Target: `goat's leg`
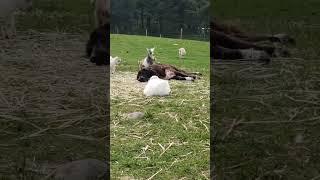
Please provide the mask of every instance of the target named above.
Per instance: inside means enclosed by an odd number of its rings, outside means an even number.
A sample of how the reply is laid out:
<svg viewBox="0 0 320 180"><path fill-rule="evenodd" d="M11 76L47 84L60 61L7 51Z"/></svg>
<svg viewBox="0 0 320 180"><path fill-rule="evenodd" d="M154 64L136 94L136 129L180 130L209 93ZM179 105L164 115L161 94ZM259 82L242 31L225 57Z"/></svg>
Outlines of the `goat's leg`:
<svg viewBox="0 0 320 180"><path fill-rule="evenodd" d="M174 76L170 79L181 80L194 81L195 79L196 78L192 77L187 76L185 77L177 75L175 76Z"/></svg>
<svg viewBox="0 0 320 180"><path fill-rule="evenodd" d="M86 57L88 58L92 57L92 54L94 53L92 53L94 49L94 47L92 43L89 41L91 40L89 40L86 46Z"/></svg>
<svg viewBox="0 0 320 180"><path fill-rule="evenodd" d="M196 74L197 75L203 75L199 72L187 72L183 70L177 68L173 66L169 65L169 69L165 71L167 72L166 73L168 72L166 71L173 72L178 75L180 73L181 76L186 76L184 77L188 76L191 76L195 78L197 78Z"/></svg>
<svg viewBox="0 0 320 180"><path fill-rule="evenodd" d="M191 73L188 73L184 71L177 71L175 72L176 76L186 77L190 77L191 78L196 79L197 77Z"/></svg>
<svg viewBox="0 0 320 180"><path fill-rule="evenodd" d="M114 74L115 72L115 66L113 65L114 66L110 66L110 70L111 74Z"/></svg>

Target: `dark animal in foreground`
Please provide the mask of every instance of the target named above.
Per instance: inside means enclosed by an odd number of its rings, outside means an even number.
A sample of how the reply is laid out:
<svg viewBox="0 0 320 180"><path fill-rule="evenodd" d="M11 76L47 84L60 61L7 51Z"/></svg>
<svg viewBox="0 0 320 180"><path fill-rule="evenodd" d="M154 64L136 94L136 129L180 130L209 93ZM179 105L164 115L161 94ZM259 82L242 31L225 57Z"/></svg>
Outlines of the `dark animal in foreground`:
<svg viewBox="0 0 320 180"><path fill-rule="evenodd" d="M146 68L142 68L141 71L140 69L137 75L137 80L141 82L146 82L153 76L157 76L162 79L168 80L172 79L179 80L186 80L193 81L199 77L196 75L201 75L200 73L196 72L194 72L190 73L183 70L177 68L171 65L163 64L153 64Z"/></svg>
<svg viewBox="0 0 320 180"><path fill-rule="evenodd" d="M86 56L91 59L89 60L93 63L96 63L96 65L109 65L110 63L110 25L108 24L104 24L104 25L97 28L90 34L90 38L88 41L86 45Z"/></svg>

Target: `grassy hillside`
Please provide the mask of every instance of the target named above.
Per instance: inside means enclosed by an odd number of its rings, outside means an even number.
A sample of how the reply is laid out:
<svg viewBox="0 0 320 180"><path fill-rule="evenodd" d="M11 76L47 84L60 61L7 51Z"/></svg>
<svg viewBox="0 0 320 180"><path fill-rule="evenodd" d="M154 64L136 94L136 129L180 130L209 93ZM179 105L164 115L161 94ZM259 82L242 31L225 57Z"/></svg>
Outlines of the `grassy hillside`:
<svg viewBox="0 0 320 180"><path fill-rule="evenodd" d="M212 135L216 137L214 146L215 150L215 178L220 179L311 179L319 176L318 154L320 145L318 141L319 137L319 100L319 70L320 64L319 51L320 29L318 20L320 5L319 1L309 0L305 1L291 0L276 1L246 0L240 1L232 0L215 2L212 11L215 17L238 25L247 31L259 33L274 33L285 32L293 36L297 40L297 45L290 48L293 58L278 58L272 59L271 64L267 65L234 62L214 63L212 76L216 102L213 114L214 131Z"/></svg>
<svg viewBox="0 0 320 180"><path fill-rule="evenodd" d="M141 178L146 179L154 175L154 179L179 179L184 177L188 179L205 179L209 174L209 78L209 44L206 42L148 37L141 36L111 35L111 54L122 58L124 62L118 67L117 71L111 78L111 167L112 177L123 177L128 176L132 178ZM163 63L169 63L186 70L203 72L202 79L194 82L170 81L172 93L167 97L155 97L147 98L142 94L145 83L136 82L137 65L137 61L146 57L146 47L156 47L155 52L157 60ZM131 120L127 118L127 114L136 111L145 112L145 117L141 119ZM178 60L178 47L186 47L187 54L184 64ZM178 46L172 44L179 44Z"/></svg>
<svg viewBox="0 0 320 180"><path fill-rule="evenodd" d="M141 36L121 35L117 35L113 34L111 37L111 55L120 57L126 62L120 66L120 70L137 71L138 66L137 61L145 58L147 54L146 48L155 47L155 54L157 61L163 63L167 63L187 68L191 70L196 70L206 72L208 72L209 68L209 43L205 42L189 40L185 40L165 38L149 37ZM183 47L187 50L187 54L184 65L178 56L178 48Z"/></svg>

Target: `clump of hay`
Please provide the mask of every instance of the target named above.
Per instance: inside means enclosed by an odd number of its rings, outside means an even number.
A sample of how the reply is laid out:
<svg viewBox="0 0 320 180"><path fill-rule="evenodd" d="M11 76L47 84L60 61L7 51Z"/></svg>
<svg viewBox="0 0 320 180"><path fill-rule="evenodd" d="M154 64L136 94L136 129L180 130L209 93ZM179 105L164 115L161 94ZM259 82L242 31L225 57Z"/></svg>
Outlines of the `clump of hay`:
<svg viewBox="0 0 320 180"><path fill-rule="evenodd" d="M143 89L146 83L142 83L137 81L136 78L136 74L133 72L120 72L116 74L110 79L110 94L111 100L118 98L123 99L127 99L127 100L139 97L143 98Z"/></svg>
<svg viewBox="0 0 320 180"><path fill-rule="evenodd" d="M138 102L147 100L143 94L143 91L147 83L145 82L143 83L136 80L136 72L119 72L112 77L110 81L110 89L111 87L110 94L111 100L121 99L121 100L133 102L133 101ZM206 78L204 78L193 82L183 81L178 81L172 80L170 81L171 91L171 96L179 96L183 94L189 98L182 101L188 101L193 98L204 98L209 95L209 91L210 91L208 83ZM160 99L163 100L165 99Z"/></svg>

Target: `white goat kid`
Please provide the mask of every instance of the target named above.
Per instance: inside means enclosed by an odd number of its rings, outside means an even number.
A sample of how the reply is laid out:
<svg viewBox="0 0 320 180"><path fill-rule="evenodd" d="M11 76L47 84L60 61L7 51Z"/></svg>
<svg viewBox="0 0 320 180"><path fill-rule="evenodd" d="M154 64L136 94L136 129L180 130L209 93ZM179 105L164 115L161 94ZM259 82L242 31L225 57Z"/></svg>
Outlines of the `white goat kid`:
<svg viewBox="0 0 320 180"><path fill-rule="evenodd" d="M185 57L186 53L186 52L185 48L180 48L179 51L179 58L183 60L184 62L183 58Z"/></svg>
<svg viewBox="0 0 320 180"><path fill-rule="evenodd" d="M161 79L157 76L152 76L149 80L146 86L145 85L144 94L146 96L165 96L169 95L171 91L168 80L165 80Z"/></svg>
<svg viewBox="0 0 320 180"><path fill-rule="evenodd" d="M119 63L120 65L121 59L120 58L116 56L117 57L112 58L114 57L110 56L110 73L113 74L115 73L116 67Z"/></svg>
<svg viewBox="0 0 320 180"><path fill-rule="evenodd" d="M1 32L2 38L10 38L16 35L16 30L14 14L17 10L30 10L32 7L32 0L0 0L0 14Z"/></svg>
<svg viewBox="0 0 320 180"><path fill-rule="evenodd" d="M153 64L154 64L155 60L154 52L155 48L147 48L147 57L142 60L143 61L138 61L139 66L139 70L143 68L146 68Z"/></svg>

